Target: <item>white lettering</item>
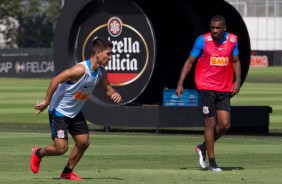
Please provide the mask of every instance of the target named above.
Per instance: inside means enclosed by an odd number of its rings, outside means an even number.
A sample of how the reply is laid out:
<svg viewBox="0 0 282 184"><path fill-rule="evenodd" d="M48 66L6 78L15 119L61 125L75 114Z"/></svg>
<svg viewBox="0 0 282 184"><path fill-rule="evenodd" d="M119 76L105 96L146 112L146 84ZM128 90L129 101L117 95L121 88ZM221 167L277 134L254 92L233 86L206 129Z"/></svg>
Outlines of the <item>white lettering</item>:
<svg viewBox="0 0 282 184"><path fill-rule="evenodd" d="M119 41L111 41L109 36L108 40L112 42L113 44L113 50L112 48L113 53L140 53L140 44L138 41L134 41L132 44L132 38L128 37L124 37L123 40Z"/></svg>
<svg viewBox="0 0 282 184"><path fill-rule="evenodd" d="M26 73L24 72L29 73L41 73L54 72L54 62L52 61L45 61L39 62L36 61L32 62L25 62L21 63L20 67L20 71Z"/></svg>
<svg viewBox="0 0 282 184"><path fill-rule="evenodd" d="M8 73L11 68L12 68L12 63L10 62L0 62L0 73Z"/></svg>
<svg viewBox="0 0 282 184"><path fill-rule="evenodd" d="M124 58L120 59L120 54L115 54L117 55L113 55L111 60L106 68L106 70L115 71L137 71L138 69L138 63L136 58L130 58L130 54L126 54L126 58Z"/></svg>

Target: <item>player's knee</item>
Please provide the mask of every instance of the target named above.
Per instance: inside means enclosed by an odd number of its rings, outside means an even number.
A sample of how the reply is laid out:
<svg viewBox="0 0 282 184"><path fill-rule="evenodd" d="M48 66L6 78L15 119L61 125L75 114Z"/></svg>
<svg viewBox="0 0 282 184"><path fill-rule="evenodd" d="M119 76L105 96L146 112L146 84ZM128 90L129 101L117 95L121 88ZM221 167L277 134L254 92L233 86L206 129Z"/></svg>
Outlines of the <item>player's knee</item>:
<svg viewBox="0 0 282 184"><path fill-rule="evenodd" d="M230 123L228 122L224 122L226 123L220 123L219 127L221 128L219 129L225 130L225 131L230 129Z"/></svg>
<svg viewBox="0 0 282 184"><path fill-rule="evenodd" d="M60 146L62 147L57 147L56 149L57 155L62 155L68 151L68 146Z"/></svg>
<svg viewBox="0 0 282 184"><path fill-rule="evenodd" d="M90 143L89 141L85 141L77 143L77 146L82 149L87 149L89 147Z"/></svg>
<svg viewBox="0 0 282 184"><path fill-rule="evenodd" d="M216 125L216 121L215 120L210 118L206 118L205 121L205 127L208 128L214 129L214 128Z"/></svg>

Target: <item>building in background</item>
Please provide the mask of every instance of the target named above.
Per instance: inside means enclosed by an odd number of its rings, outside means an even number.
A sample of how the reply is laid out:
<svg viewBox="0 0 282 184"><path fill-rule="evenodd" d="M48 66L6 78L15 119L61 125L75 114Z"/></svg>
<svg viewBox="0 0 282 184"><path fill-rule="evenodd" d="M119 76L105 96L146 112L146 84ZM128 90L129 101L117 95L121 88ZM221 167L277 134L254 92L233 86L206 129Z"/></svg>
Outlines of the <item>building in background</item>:
<svg viewBox="0 0 282 184"><path fill-rule="evenodd" d="M251 61L251 65L256 66L282 65L282 0L224 0L234 6L241 15L245 22L248 29L251 45L252 52Z"/></svg>

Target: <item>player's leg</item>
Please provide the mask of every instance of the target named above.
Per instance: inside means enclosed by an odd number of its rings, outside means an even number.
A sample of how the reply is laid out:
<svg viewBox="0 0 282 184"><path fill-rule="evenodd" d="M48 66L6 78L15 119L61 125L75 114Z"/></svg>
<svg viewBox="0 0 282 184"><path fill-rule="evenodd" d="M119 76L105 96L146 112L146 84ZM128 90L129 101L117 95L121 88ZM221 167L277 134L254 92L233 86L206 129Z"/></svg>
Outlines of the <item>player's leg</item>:
<svg viewBox="0 0 282 184"><path fill-rule="evenodd" d="M208 158L214 158L214 136L216 124L216 118L214 117L205 117L205 131L204 133L205 143L208 155Z"/></svg>
<svg viewBox="0 0 282 184"><path fill-rule="evenodd" d="M68 162L67 163L61 175L61 179L78 180L82 180L82 178L79 178L73 171L74 167L75 167L82 157L84 153L89 146L90 143L89 138L89 129L86 121L82 113L80 113L75 117L71 119L70 119L68 123L69 125L68 129L73 138L75 142L75 145L71 151Z"/></svg>
<svg viewBox="0 0 282 184"><path fill-rule="evenodd" d="M204 115L205 121L205 132L204 134L205 142L196 146L196 152L199 158L199 162L200 166L204 169L206 168L206 163L205 161L207 149L207 144L209 144L209 149L210 149L209 153L213 154L213 144L214 137L215 117L215 108L214 104L215 99L215 95L213 91L205 90L200 90L199 93L201 101L200 102L200 106L203 117Z"/></svg>
<svg viewBox="0 0 282 184"><path fill-rule="evenodd" d="M45 156L50 156L61 155L67 152L68 148L68 140L60 138L54 138L54 144L48 145L45 147L41 149L40 150L39 152L42 157Z"/></svg>
<svg viewBox="0 0 282 184"><path fill-rule="evenodd" d="M230 100L229 93L222 92L218 92L217 95L218 99L216 105L216 111L217 119L218 123L216 127L215 137L215 141L219 139L225 132L229 130L230 126Z"/></svg>
<svg viewBox="0 0 282 184"><path fill-rule="evenodd" d="M49 114L49 119L51 131L51 138L53 139L54 143L43 148L33 147L32 152L30 163L30 167L33 172L36 173L39 171L40 164L42 157L47 156L61 155L65 153L68 149L68 137L66 124L65 124L63 116L55 113L55 111L50 111Z"/></svg>
<svg viewBox="0 0 282 184"><path fill-rule="evenodd" d="M215 135L216 123L216 118L214 117L205 117L205 143L208 155L209 163L209 171L221 171L221 169L217 166L215 158L214 149Z"/></svg>
<svg viewBox="0 0 282 184"><path fill-rule="evenodd" d="M217 124L214 130L215 131L214 136L214 142L217 140L229 129L230 125L230 102L229 93L223 92L217 92L215 93L216 97L216 101L215 99L216 105L216 116ZM215 160L214 153L210 155L209 156L209 164L210 162L209 170L212 171L222 171L217 165L216 161ZM209 148L207 148L208 150L209 153Z"/></svg>
<svg viewBox="0 0 282 184"><path fill-rule="evenodd" d="M230 126L230 112L228 112L224 110L217 110L217 117L218 123L216 127L215 136L215 141L217 140L229 130Z"/></svg>
<svg viewBox="0 0 282 184"><path fill-rule="evenodd" d="M75 143L75 145L72 150L70 154L68 162L66 166L67 167L71 169L73 169L79 161L88 147L89 147L89 134L81 134L83 135L79 135L73 136Z"/></svg>

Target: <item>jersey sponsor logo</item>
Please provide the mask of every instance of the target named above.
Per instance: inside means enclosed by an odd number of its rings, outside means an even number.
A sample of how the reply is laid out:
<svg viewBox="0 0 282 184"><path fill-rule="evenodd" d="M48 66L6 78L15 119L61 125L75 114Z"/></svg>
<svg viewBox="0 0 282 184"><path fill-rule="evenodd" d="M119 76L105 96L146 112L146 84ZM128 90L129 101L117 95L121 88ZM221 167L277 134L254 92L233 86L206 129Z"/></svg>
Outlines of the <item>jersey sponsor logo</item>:
<svg viewBox="0 0 282 184"><path fill-rule="evenodd" d="M84 93L80 91L76 92L73 96L73 99L78 99L76 100L84 101L88 99L89 95L89 94Z"/></svg>
<svg viewBox="0 0 282 184"><path fill-rule="evenodd" d="M210 65L213 66L227 66L229 62L229 58L227 57L211 57L210 60Z"/></svg>

